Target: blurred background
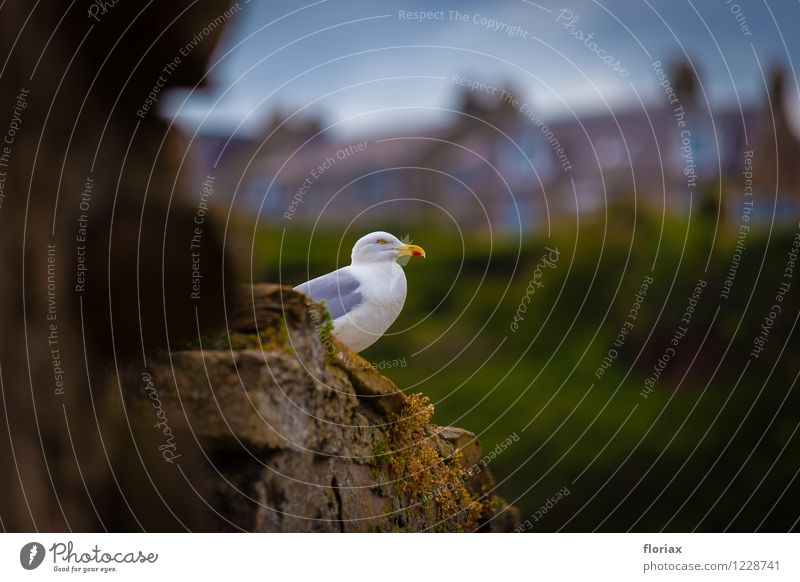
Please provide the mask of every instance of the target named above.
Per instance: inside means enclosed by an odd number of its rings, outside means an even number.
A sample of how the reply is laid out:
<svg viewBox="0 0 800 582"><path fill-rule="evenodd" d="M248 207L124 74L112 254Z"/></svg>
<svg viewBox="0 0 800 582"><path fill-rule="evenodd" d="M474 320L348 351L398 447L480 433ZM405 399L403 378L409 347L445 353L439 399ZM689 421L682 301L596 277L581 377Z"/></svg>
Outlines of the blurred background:
<svg viewBox="0 0 800 582"><path fill-rule="evenodd" d="M501 2L274 3L253 5L227 31L211 73L218 80L213 91L175 91L162 111L191 137L200 176L215 175L231 232L243 233L244 263L252 279L294 285L348 263L351 244L364 233L379 228L410 237L428 251L428 258L406 266L410 290L405 309L389 335L362 354L378 365L402 357L404 364L384 371L402 388L430 394L437 406L436 422L466 427L478 434L487 451L514 432L521 438L491 462L502 495L518 506L535 531L636 530L796 530L798 493L797 286L790 276L800 215L797 68L798 42L787 24L800 17L800 6L776 2ZM559 249L558 264L536 271L546 247ZM787 284L780 314L769 318L782 284ZM553 505L549 500L566 486L571 494ZM752 354L757 339L767 338L760 353Z"/></svg>
<svg viewBox="0 0 800 582"><path fill-rule="evenodd" d="M532 531L797 531L800 464L797 325L800 285L796 262L800 229L800 94L797 77L800 41L794 31L800 5L786 2L552 1L262 2L238 1L207 61L207 74L197 74L160 93L152 108L181 144L176 150L191 209L205 203L220 223L219 238L247 282L277 282L292 286L349 263L350 247L364 233L379 229L412 238L428 255L406 266L409 291L404 311L386 336L362 354L406 392L425 392L436 405L435 422L475 431L488 453L512 435L513 443L489 460L499 494L516 506ZM186 27L201 36L183 35L175 47L203 44L203 26Z"/></svg>
<svg viewBox="0 0 800 582"><path fill-rule="evenodd" d="M197 175L215 175L223 193L215 200L246 235L242 252L252 280L295 284L348 263L351 244L364 233L378 228L409 236L428 250L428 259L408 264L409 297L392 333L363 354L377 364L403 357L404 364L385 371L401 388L432 395L439 423L460 425L477 433L487 451L515 431L521 439L491 462L502 493L537 530L783 530L797 528L797 336L797 289L790 288L758 359L748 357L781 283L798 226L800 193L796 38L785 27L800 11L788 3L504 2L318 3L310 6L254 4L228 31L211 74L220 80L215 91L175 93L163 110L187 131L203 164ZM561 252L556 269L546 268L515 333L510 326L547 245ZM680 325L689 328L650 393L643 397L648 379ZM680 323L698 280L707 282L688 326ZM646 277L653 277L635 321L627 318ZM535 513L564 486L572 493L543 514ZM634 324L622 345L615 342L626 321ZM736 272L728 294L721 296L732 269Z"/></svg>

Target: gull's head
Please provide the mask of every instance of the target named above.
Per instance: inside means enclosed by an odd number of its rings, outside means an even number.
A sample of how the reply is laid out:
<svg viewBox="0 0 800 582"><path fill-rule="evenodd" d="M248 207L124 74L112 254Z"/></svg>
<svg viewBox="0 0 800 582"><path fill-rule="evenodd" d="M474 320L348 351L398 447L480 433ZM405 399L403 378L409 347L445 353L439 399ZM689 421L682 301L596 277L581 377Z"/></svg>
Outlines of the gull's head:
<svg viewBox="0 0 800 582"><path fill-rule="evenodd" d="M379 231L368 234L358 240L353 248L351 256L353 265L395 261L402 257L420 256L425 258L425 251L417 245L405 243L390 233Z"/></svg>

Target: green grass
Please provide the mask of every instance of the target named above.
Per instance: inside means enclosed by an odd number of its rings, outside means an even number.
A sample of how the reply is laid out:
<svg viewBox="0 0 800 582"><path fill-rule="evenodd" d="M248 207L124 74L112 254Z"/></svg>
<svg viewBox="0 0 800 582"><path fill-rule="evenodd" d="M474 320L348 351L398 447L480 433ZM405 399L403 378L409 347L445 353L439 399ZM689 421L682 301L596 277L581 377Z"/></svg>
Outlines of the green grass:
<svg viewBox="0 0 800 582"><path fill-rule="evenodd" d="M762 226L751 231L730 299L719 298L736 238L730 226L718 234L707 271L706 262L711 248L713 222L669 219L662 225L660 214L638 214L622 208L610 213L608 225L596 220L577 231L564 224L549 237L530 235L522 241L477 234L462 236L436 225L386 225L386 229L407 232L428 251L426 260L412 260L406 269L410 291L402 314L388 334L362 355L373 361L406 357L410 365L385 372L400 388L429 395L436 408L435 422L460 426L478 433L487 452L515 430L522 438L490 463L502 496L518 504L524 520L565 484L574 492L536 524L535 530L558 529L571 517L566 529L710 529L726 527L741 508L732 530L755 528L800 465L796 443L778 456L797 423L788 411L800 406L794 390L789 392L797 361L784 355L767 381L778 351L790 332L798 306L798 280L787 299L787 309L771 332L767 353L752 362L736 388L754 338L780 284L793 231L772 232ZM355 232L339 245L338 234L318 231L309 247L308 231L287 229L279 268L280 231L259 230L254 271L259 279L295 284L349 262L349 247L359 234ZM678 326L692 290L700 277L708 282L686 335L654 392L646 399L640 395L646 377ZM650 274L655 280L624 346L608 372L598 381L594 374L625 319L644 276ZM516 334L508 329L537 263L547 245L560 248L558 268L546 271ZM780 504L764 528L786 529ZM796 333L788 340L787 354L798 353ZM753 502L744 503L766 474ZM716 500L707 518L700 520Z"/></svg>

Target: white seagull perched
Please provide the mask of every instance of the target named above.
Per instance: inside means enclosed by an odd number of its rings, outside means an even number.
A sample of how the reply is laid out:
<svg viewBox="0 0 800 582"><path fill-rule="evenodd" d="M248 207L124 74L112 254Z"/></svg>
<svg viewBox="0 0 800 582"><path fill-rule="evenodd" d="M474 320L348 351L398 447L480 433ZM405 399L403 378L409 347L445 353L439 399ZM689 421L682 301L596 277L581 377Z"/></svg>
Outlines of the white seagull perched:
<svg viewBox="0 0 800 582"><path fill-rule="evenodd" d="M378 231L367 235L358 240L352 249L350 265L306 282L294 288L317 302L324 302L333 320L333 333L354 351L359 352L367 348L380 338L400 314L406 297L407 286L404 271L397 261L400 257L425 256L425 251L417 245L405 243L390 233Z"/></svg>

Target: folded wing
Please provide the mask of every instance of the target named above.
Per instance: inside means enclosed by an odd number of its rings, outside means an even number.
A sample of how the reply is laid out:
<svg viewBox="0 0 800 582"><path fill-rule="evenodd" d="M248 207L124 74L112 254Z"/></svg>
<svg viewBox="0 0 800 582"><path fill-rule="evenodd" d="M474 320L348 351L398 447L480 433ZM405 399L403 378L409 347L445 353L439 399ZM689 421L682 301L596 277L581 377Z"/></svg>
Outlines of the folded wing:
<svg viewBox="0 0 800 582"><path fill-rule="evenodd" d="M357 307L364 301L359 289L361 283L346 267L313 279L294 288L304 293L316 302L324 302L333 320L343 316Z"/></svg>

